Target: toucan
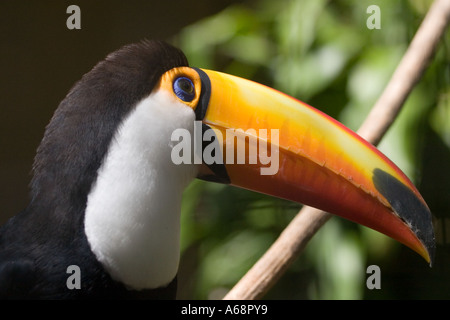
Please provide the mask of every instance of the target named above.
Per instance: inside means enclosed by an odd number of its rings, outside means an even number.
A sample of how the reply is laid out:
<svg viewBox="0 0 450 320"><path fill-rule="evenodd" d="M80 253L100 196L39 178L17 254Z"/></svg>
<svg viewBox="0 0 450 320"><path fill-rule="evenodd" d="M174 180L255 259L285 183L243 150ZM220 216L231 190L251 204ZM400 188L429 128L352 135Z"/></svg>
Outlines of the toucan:
<svg viewBox="0 0 450 320"><path fill-rule="evenodd" d="M47 127L35 157L30 188L30 202L23 211L8 220L0 229L0 298L8 299L171 299L176 297L177 275L180 256L180 210L183 191L193 179L197 178L247 189L319 208L381 232L411 248L431 264L434 255L435 243L430 210L415 186L399 168L372 145L331 117L298 100L269 87L238 77L210 70L189 67L187 57L177 48L160 40L145 40L127 45L108 55L76 83L59 105ZM70 285L71 268L78 268L78 286ZM200 143L189 143L189 136Z"/></svg>

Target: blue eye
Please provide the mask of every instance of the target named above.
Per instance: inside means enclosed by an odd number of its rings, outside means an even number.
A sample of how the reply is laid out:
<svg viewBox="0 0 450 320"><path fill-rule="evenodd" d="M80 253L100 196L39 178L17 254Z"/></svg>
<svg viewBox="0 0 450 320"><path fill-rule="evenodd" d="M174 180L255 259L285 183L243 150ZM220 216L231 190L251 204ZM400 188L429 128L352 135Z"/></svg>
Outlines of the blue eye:
<svg viewBox="0 0 450 320"><path fill-rule="evenodd" d="M191 102L195 97L195 90L193 82L188 78L186 77L180 77L175 79L173 83L173 90L176 96L183 101L187 102Z"/></svg>

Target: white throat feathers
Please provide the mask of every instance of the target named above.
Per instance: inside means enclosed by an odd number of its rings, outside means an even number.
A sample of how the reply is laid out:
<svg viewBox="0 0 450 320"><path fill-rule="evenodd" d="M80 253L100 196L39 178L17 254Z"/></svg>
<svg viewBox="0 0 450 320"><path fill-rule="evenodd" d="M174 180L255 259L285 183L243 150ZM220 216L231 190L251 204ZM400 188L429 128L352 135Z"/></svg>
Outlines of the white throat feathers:
<svg viewBox="0 0 450 320"><path fill-rule="evenodd" d="M85 231L92 250L98 259L113 278L124 283L130 288L137 290L165 286L173 280L177 273L179 261L179 246L181 199L183 191L197 174L198 166L185 164L175 165L171 159L171 151L174 144L171 140L171 134L175 129L182 128L189 130L193 135L195 116L193 110L163 91L156 91L148 97L140 101L118 128L112 140L107 154L98 172L97 178L88 197L85 219Z"/></svg>

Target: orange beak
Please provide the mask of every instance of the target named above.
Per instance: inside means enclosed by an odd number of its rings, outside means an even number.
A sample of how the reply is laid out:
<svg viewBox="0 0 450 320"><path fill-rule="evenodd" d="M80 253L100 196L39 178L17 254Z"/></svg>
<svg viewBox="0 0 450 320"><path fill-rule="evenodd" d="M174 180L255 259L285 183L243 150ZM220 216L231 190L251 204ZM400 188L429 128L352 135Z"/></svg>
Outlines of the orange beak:
<svg viewBox="0 0 450 320"><path fill-rule="evenodd" d="M308 105L273 89L241 78L209 70L185 68L178 68L178 72L186 72L195 85L197 95L190 105L195 111L198 120L202 121L204 135L215 136L202 146L203 163L209 167L213 176L200 176L205 179L225 182L235 186L298 202L315 207L379 231L406 245L418 253L431 264L435 250L434 236L430 210L417 189L400 169L372 145L337 121Z"/></svg>

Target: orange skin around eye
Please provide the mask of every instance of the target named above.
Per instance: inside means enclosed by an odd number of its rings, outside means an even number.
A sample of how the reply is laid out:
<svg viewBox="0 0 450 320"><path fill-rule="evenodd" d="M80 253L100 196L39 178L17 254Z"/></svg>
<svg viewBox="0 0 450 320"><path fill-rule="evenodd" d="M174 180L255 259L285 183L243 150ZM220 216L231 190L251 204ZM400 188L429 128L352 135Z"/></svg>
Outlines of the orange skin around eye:
<svg viewBox="0 0 450 320"><path fill-rule="evenodd" d="M201 90L201 81L199 76L197 72L191 68L187 67L178 67L170 70L163 74L158 85L155 88L155 90L164 90L169 93L172 97L178 101L183 103L187 106L195 110L198 104L200 96ZM175 93L173 89L173 84L175 80L180 77L185 77L191 80L193 84L195 92L194 98L190 101L185 101L179 98Z"/></svg>

